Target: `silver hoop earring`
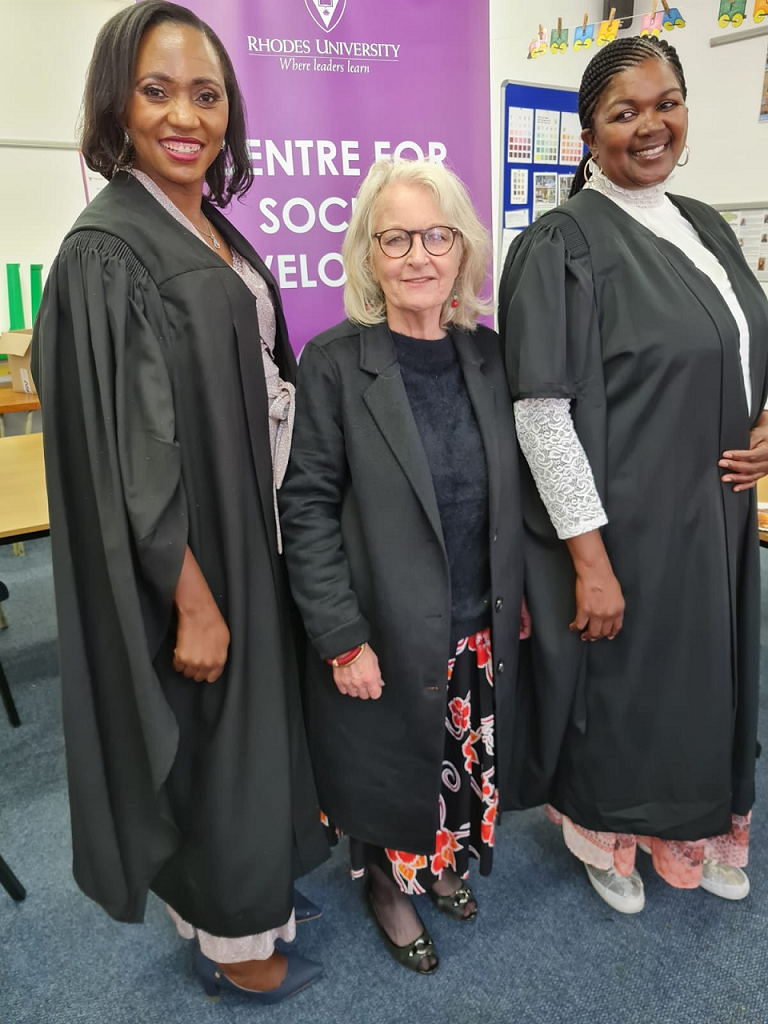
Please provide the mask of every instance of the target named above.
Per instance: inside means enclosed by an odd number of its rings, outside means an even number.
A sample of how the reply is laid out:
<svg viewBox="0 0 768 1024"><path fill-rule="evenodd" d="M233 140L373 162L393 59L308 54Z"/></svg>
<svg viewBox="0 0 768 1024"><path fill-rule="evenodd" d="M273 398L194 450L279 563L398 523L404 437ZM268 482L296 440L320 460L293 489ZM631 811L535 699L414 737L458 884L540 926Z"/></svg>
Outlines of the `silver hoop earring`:
<svg viewBox="0 0 768 1024"><path fill-rule="evenodd" d="M686 143L684 153L685 158L682 162L678 162L678 167L683 167L687 166L690 158L690 147Z"/></svg>
<svg viewBox="0 0 768 1024"><path fill-rule="evenodd" d="M590 156L584 168L584 177L587 182L591 181L594 175L599 169L591 155Z"/></svg>
<svg viewBox="0 0 768 1024"><path fill-rule="evenodd" d="M222 143L220 148L222 152L226 149L226 144L227 146L226 139L222 142Z"/></svg>

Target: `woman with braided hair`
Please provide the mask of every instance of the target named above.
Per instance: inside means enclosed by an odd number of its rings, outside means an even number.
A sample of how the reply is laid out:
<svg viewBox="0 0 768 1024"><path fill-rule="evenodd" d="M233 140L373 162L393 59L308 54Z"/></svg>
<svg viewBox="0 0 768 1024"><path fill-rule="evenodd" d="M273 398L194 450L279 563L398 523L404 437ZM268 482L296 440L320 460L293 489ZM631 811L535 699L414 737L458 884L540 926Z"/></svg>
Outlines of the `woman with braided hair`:
<svg viewBox="0 0 768 1024"><path fill-rule="evenodd" d="M550 802L550 812L599 895L615 909L631 914L644 907L643 883L635 867L636 846L652 853L654 869L675 887L703 889L732 900L748 895L746 864L756 751L760 589L754 485L768 470L768 304L725 221L706 204L666 192L674 169L689 160L685 77L675 49L653 38L621 38L602 49L586 68L579 94L579 114L588 151L568 202L532 225L509 251L500 288L500 323L521 448L529 467L522 485L527 534L526 589L535 628L520 689L538 721L520 802Z"/></svg>

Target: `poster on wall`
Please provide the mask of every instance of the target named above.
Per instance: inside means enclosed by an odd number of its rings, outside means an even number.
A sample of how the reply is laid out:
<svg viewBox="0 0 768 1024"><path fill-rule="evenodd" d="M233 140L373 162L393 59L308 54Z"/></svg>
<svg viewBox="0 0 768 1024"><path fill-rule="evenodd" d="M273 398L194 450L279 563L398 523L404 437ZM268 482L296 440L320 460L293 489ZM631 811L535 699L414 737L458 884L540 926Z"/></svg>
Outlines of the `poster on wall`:
<svg viewBox="0 0 768 1024"><path fill-rule="evenodd" d="M344 318L342 291L345 278L340 252L354 197L370 164L378 158L426 158L447 163L464 181L487 228L491 224L489 53L489 0L447 5L441 0L389 0L385 5L361 0L184 0L185 5L213 26L231 56L245 99L248 115L248 141L256 181L243 203L235 202L227 214L260 253L280 285L292 342L297 352L313 336Z"/></svg>
<svg viewBox="0 0 768 1024"><path fill-rule="evenodd" d="M767 51L764 71L762 93L759 118L760 122L768 122L768 51Z"/></svg>
<svg viewBox="0 0 768 1024"><path fill-rule="evenodd" d="M578 92L574 89L536 85L532 83L505 81L502 86L503 136L507 144L502 147L502 175L500 191L501 229L498 236L500 244L497 254L497 267L503 267L509 247L525 228L568 199L578 166L585 151L578 114Z"/></svg>
<svg viewBox="0 0 768 1024"><path fill-rule="evenodd" d="M719 208L721 214L734 231L747 263L761 282L768 282L768 205L736 209Z"/></svg>

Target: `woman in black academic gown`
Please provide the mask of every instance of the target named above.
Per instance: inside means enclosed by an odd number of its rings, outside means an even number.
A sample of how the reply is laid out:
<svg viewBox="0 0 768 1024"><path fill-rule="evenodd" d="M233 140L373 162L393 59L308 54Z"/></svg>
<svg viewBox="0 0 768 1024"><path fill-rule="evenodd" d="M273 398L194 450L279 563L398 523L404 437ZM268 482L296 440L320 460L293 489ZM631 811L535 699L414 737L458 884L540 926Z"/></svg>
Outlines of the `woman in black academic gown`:
<svg viewBox="0 0 768 1024"><path fill-rule="evenodd" d="M87 163L110 180L68 234L52 267L35 331L33 371L42 400L76 880L117 921L142 921L149 888L166 902L182 936L199 938L197 969L209 994L233 987L271 1003L314 981L321 969L300 956L273 952L275 939L294 937L294 878L318 865L326 854L303 730L299 695L297 633L279 547L275 491L287 458L295 368L275 283L255 251L218 210L251 184L243 105L230 60L215 34L184 7L146 1L123 10L106 24L97 41L86 87L83 150ZM299 900L295 916L314 916Z"/></svg>
<svg viewBox="0 0 768 1024"><path fill-rule="evenodd" d="M536 745L520 802L549 802L571 851L585 863L592 886L613 908L630 913L643 909L643 883L635 868L635 846L652 851L654 868L671 884L739 900L749 892L746 865L756 750L760 592L754 484L768 472L768 414L764 412L768 363L768 304L727 223L710 206L666 192L674 166L688 162L686 84L675 49L652 38L626 38L612 43L594 57L583 77L578 101L584 139L590 150L569 201L525 231L508 255L501 282L500 317L520 445L531 470L524 474L527 592L535 625L529 669L521 678L537 718Z"/></svg>
<svg viewBox="0 0 768 1024"><path fill-rule="evenodd" d="M344 244L346 320L312 340L301 354L294 447L280 502L291 586L313 644L308 656L307 725L320 798L333 837L337 828L350 837L353 875L368 875L371 905L389 953L408 969L431 974L438 966L435 947L410 898L427 892L443 914L464 923L476 917L479 904L466 882L471 859L478 859L481 875L491 873L497 814L512 754L511 732L522 599L522 530L513 414L497 334L476 322L486 305L479 296L487 274L487 236L460 181L447 168L425 161L375 163L362 184Z"/></svg>

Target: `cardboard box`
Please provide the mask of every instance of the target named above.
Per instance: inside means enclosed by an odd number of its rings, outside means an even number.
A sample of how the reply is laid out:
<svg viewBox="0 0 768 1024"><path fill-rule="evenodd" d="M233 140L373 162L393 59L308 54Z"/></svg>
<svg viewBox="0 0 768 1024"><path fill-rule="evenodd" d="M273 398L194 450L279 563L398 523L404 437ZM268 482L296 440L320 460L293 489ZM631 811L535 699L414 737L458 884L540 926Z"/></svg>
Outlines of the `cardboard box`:
<svg viewBox="0 0 768 1024"><path fill-rule="evenodd" d="M7 353L10 372L12 389L17 393L37 394L30 368L31 354L32 329L24 329L5 332L0 335L0 351Z"/></svg>

